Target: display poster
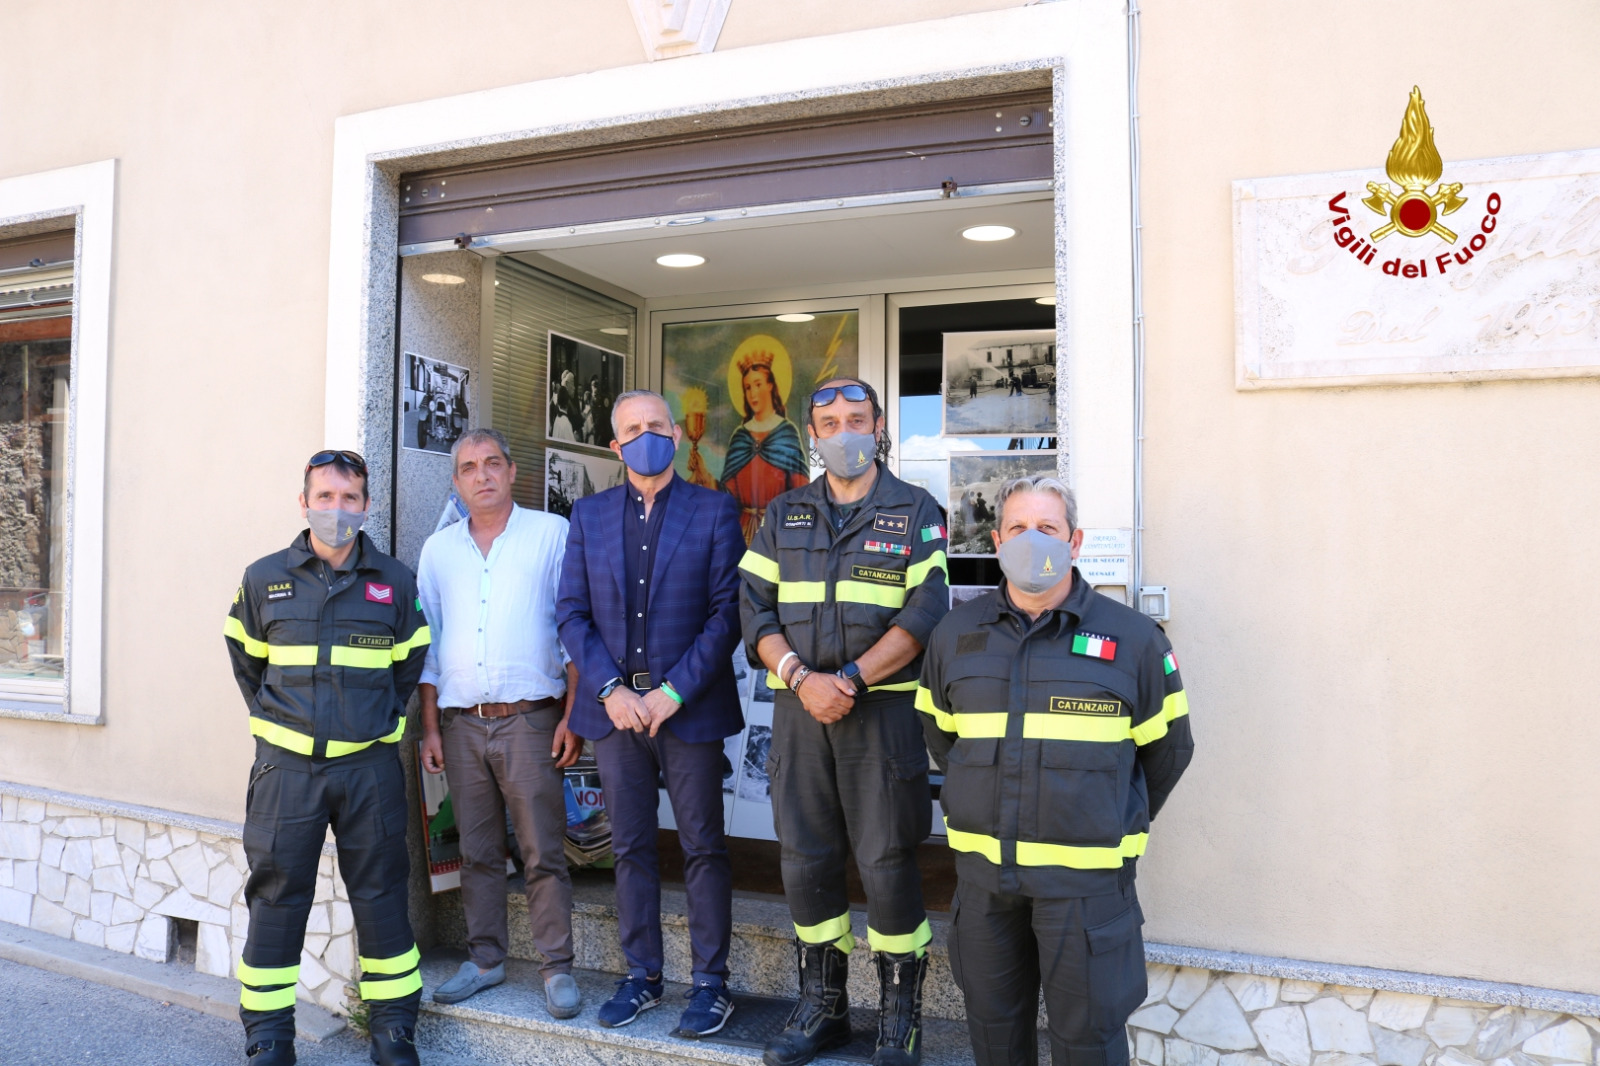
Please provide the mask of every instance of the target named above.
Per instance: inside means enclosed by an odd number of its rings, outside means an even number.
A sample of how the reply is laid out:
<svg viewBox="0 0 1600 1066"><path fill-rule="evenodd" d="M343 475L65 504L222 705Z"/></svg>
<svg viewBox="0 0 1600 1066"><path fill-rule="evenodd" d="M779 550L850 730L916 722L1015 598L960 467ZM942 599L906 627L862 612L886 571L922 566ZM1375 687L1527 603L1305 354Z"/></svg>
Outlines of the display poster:
<svg viewBox="0 0 1600 1066"><path fill-rule="evenodd" d="M1053 437L1058 433L1055 372L1055 331L1050 329L949 333L943 334L943 434L968 436Z"/></svg>
<svg viewBox="0 0 1600 1066"><path fill-rule="evenodd" d="M410 352L404 354L405 374L401 397L403 412L402 444L406 449L448 454L456 440L464 433L468 425L469 401L468 387L470 371L466 368Z"/></svg>
<svg viewBox="0 0 1600 1066"><path fill-rule="evenodd" d="M999 522L998 495L1004 484L1015 477L1058 476L1056 450L1016 451L996 451L952 453L950 459L948 507L949 525L949 556L992 556L997 553L991 536Z"/></svg>
<svg viewBox="0 0 1600 1066"><path fill-rule="evenodd" d="M664 324L662 328L663 393L684 434L676 459L677 470L687 481L732 494L740 504L742 529L747 544L760 526L767 504L782 492L808 483L811 475L804 419L807 400L818 384L838 375L857 375L859 358L859 312L849 311L812 313L803 321L780 321L776 316Z"/></svg>
<svg viewBox="0 0 1600 1066"><path fill-rule="evenodd" d="M624 464L609 454L603 456L548 448L546 458L545 511L570 519L573 504L577 500L621 484L624 476Z"/></svg>
<svg viewBox="0 0 1600 1066"><path fill-rule="evenodd" d="M423 769L422 744L419 739L416 743L416 764L419 781L418 793L425 836L426 856L431 890L435 895L459 887L461 859L458 831L446 777L443 773L435 774Z"/></svg>
<svg viewBox="0 0 1600 1066"><path fill-rule="evenodd" d="M626 356L550 330L548 334L548 408L546 438L550 441L561 441L598 448L608 448L614 439L609 417L615 400L624 390Z"/></svg>

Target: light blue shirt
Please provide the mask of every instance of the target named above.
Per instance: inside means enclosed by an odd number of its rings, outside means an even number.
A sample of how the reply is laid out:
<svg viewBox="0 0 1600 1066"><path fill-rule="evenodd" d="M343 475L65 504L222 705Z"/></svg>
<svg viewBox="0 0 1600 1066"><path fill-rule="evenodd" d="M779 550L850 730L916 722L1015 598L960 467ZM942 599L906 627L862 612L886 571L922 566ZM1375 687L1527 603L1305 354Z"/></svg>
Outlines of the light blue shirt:
<svg viewBox="0 0 1600 1066"><path fill-rule="evenodd" d="M559 697L566 693L566 655L557 635L555 607L569 524L563 517L514 506L505 529L495 540L485 558L469 533L469 518L433 533L424 544L418 565L418 585L422 608L432 635L420 681L437 686L439 707L463 708L480 704Z"/></svg>

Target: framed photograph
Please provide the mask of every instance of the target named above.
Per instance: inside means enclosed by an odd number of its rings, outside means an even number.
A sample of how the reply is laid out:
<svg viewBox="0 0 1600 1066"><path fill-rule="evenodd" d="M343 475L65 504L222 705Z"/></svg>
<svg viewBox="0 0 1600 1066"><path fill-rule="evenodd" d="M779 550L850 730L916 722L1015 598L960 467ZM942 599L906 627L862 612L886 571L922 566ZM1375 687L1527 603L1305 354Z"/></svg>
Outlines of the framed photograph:
<svg viewBox="0 0 1600 1066"><path fill-rule="evenodd" d="M732 494L740 505L742 526L747 544L759 527L768 502L783 492L810 481L809 445L804 428L805 403L818 384L838 375L857 375L860 359L861 325L859 308L706 320L670 321L658 316L663 373L662 391L685 434L675 462L681 476L698 485Z"/></svg>
<svg viewBox="0 0 1600 1066"><path fill-rule="evenodd" d="M545 511L570 519L573 502L582 498L621 484L624 476L624 466L621 461L609 455L603 456L548 448L546 454Z"/></svg>
<svg viewBox="0 0 1600 1066"><path fill-rule="evenodd" d="M562 441L598 448L607 448L614 439L609 419L614 399L625 390L625 356L555 332L548 331L547 440Z"/></svg>
<svg viewBox="0 0 1600 1066"><path fill-rule="evenodd" d="M404 355L406 376L402 390L403 426L403 446L410 450L448 454L455 442L469 426L469 369L409 352Z"/></svg>
<svg viewBox="0 0 1600 1066"><path fill-rule="evenodd" d="M999 516L996 502L1000 489L1006 481L1023 476L1058 475L1056 450L1013 451L953 452L950 457L948 509L949 556L992 556L996 554L991 535L997 526Z"/></svg>
<svg viewBox="0 0 1600 1066"><path fill-rule="evenodd" d="M1058 433L1055 370L1055 331L1050 329L983 332L944 333L943 338L943 435L1011 437L1054 436Z"/></svg>
<svg viewBox="0 0 1600 1066"><path fill-rule="evenodd" d="M951 608L979 597L994 590L995 586L949 586L950 602Z"/></svg>

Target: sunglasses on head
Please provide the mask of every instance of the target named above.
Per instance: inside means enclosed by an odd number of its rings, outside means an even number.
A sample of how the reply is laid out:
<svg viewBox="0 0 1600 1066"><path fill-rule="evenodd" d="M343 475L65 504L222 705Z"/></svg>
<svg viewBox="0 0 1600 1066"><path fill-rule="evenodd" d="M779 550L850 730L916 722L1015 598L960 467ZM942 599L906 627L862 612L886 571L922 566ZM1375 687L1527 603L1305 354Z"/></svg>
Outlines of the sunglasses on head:
<svg viewBox="0 0 1600 1066"><path fill-rule="evenodd" d="M340 460L355 468L364 478L367 474L367 466L363 457L354 451L346 450L324 450L313 455L305 466L306 473L315 468Z"/></svg>
<svg viewBox="0 0 1600 1066"><path fill-rule="evenodd" d="M865 386L853 383L840 386L832 386L819 389L812 394L812 407L824 407L829 405L842 395L845 400L851 402L860 402L869 400L870 396Z"/></svg>

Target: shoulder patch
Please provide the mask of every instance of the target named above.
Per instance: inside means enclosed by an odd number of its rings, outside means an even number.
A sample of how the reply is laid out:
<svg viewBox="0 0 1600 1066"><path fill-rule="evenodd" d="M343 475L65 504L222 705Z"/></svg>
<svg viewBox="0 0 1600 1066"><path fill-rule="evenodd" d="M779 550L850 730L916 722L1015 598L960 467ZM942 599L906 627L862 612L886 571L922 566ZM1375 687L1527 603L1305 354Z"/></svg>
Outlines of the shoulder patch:
<svg viewBox="0 0 1600 1066"><path fill-rule="evenodd" d="M902 536L907 535L909 528L909 515L897 515L877 512L874 519L873 528L875 532L894 534Z"/></svg>
<svg viewBox="0 0 1600 1066"><path fill-rule="evenodd" d="M961 634L958 638L955 651L957 655L974 654L985 651L989 634L986 629Z"/></svg>
<svg viewBox="0 0 1600 1066"><path fill-rule="evenodd" d="M233 602L235 604L241 603L244 597L244 592L242 583L237 589Z"/></svg>
<svg viewBox="0 0 1600 1066"><path fill-rule="evenodd" d="M265 598L268 602L293 598L295 591L294 583L290 581L268 583L265 587Z"/></svg>

